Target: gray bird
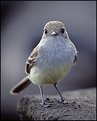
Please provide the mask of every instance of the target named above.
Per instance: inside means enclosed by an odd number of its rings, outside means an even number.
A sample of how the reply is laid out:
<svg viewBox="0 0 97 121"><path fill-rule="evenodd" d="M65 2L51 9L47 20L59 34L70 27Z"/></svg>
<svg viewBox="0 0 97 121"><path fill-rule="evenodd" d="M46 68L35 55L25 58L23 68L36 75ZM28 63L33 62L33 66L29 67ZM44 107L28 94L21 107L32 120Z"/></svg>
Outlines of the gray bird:
<svg viewBox="0 0 97 121"><path fill-rule="evenodd" d="M66 74L70 71L71 67L76 64L77 58L77 50L75 46L69 38L68 34L65 27L63 23L59 21L49 21L44 27L43 35L39 43L33 50L28 58L26 62L25 69L26 77L22 80L16 85L15 85L11 91L11 94L15 95L22 91L24 89L30 84L32 83L39 86L40 90L41 97L42 101L41 104L43 107L47 107L50 105L44 100L43 95L43 88L42 88L44 84L53 84L56 89L57 90L63 104L65 101L62 96L57 86L57 82L58 82L64 78Z"/></svg>

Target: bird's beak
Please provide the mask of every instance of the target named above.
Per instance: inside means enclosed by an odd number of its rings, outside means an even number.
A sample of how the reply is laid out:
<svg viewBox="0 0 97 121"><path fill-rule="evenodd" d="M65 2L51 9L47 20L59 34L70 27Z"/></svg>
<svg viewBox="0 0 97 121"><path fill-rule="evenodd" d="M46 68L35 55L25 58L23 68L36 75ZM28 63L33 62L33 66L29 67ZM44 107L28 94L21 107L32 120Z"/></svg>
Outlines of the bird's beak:
<svg viewBox="0 0 97 121"><path fill-rule="evenodd" d="M51 35L55 36L59 34L55 31L54 31L50 33L52 34Z"/></svg>

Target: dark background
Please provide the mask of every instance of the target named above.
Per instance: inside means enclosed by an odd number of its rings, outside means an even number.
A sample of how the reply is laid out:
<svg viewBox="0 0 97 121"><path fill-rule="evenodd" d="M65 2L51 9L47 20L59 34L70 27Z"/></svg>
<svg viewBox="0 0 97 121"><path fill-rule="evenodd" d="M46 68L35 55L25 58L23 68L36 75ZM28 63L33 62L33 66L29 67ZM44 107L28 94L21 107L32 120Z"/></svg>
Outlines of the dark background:
<svg viewBox="0 0 97 121"><path fill-rule="evenodd" d="M1 111L2 115L1 115L3 120L16 119L18 119L16 111L16 106L17 102L22 95L31 94L39 94L39 90L37 86L33 85L33 84L28 87L23 93L18 96L14 96L10 95L10 89L24 77L25 75L24 69L25 63L30 53L40 40L42 35L43 28L46 23L51 20L59 20L65 23L66 28L70 38L76 46L78 51L79 51L78 56L78 61L76 65L72 69L69 74L65 77L63 81L60 82L58 86L61 92L69 90L73 90L77 89L95 87L96 83L96 1L51 1L53 2L47 1L41 1L35 2L31 1L27 2L12 2L2 1L1 4ZM44 86L45 94L53 94L51 95L57 94L55 89L54 89L52 85L50 86Z"/></svg>

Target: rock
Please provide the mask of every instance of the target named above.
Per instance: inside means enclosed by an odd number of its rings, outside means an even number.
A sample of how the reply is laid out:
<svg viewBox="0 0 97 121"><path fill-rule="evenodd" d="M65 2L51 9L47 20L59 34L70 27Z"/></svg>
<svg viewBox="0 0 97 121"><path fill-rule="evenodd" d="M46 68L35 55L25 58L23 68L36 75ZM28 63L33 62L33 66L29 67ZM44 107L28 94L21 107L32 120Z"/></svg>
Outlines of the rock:
<svg viewBox="0 0 97 121"><path fill-rule="evenodd" d="M47 100L52 103L51 107L45 108L40 105L41 100L39 95L31 96L25 96L21 97L19 101L18 102L17 107L17 111L19 115L21 120L96 120L96 89L94 88L91 89L86 89L73 91L65 92L64 91L63 96L69 103L67 104L61 104L59 101L59 96L48 96Z"/></svg>

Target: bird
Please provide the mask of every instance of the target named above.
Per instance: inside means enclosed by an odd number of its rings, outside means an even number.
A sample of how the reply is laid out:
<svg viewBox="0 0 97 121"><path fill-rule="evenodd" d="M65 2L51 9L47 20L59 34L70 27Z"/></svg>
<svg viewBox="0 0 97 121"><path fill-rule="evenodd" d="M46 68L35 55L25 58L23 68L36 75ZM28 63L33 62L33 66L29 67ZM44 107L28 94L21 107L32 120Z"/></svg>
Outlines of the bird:
<svg viewBox="0 0 97 121"><path fill-rule="evenodd" d="M41 39L40 41L37 45L32 51L27 60L25 66L25 70L26 76L17 84L11 89L10 93L14 95L16 95L23 91L26 87L32 83L38 86L40 90L41 99L41 103L40 104L44 107L48 107L50 106L45 100L43 96L43 86L46 85L51 84L49 85L54 85L60 97L62 103L66 102L63 97L57 86L57 85L67 74L71 69L73 65L75 65L77 61L78 52L75 46L69 37L69 36L66 30L64 23L60 21L50 21L46 23L43 30L43 34Z"/></svg>

